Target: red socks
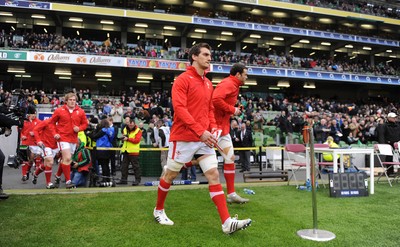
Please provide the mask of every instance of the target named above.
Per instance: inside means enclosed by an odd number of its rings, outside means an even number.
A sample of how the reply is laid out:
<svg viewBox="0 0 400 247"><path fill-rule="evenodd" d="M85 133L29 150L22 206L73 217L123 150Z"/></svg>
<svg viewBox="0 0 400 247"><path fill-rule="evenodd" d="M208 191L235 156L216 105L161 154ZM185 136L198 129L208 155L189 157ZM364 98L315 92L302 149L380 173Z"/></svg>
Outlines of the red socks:
<svg viewBox="0 0 400 247"><path fill-rule="evenodd" d="M69 163L68 165L60 163L60 166L62 166L62 170L65 177L66 181L67 182L71 180L70 177L71 170L71 166Z"/></svg>
<svg viewBox="0 0 400 247"><path fill-rule="evenodd" d="M58 167L58 169L55 175L58 177L61 177L62 173L62 164L60 163Z"/></svg>
<svg viewBox="0 0 400 247"><path fill-rule="evenodd" d="M44 164L40 164L39 167L38 165L34 173L36 177L37 176L39 175L39 174L45 170Z"/></svg>
<svg viewBox="0 0 400 247"><path fill-rule="evenodd" d="M222 224L230 217L227 206L226 201L225 195L223 191L222 186L221 184L215 184L213 185L209 185L210 196L217 208L221 221Z"/></svg>
<svg viewBox="0 0 400 247"><path fill-rule="evenodd" d="M27 175L28 171L29 171L32 165L30 162L23 162L22 168L21 172L22 170L22 176L23 176Z"/></svg>
<svg viewBox="0 0 400 247"><path fill-rule="evenodd" d="M49 166L45 166L45 172L46 184L49 184L51 181L52 169L53 168Z"/></svg>
<svg viewBox="0 0 400 247"><path fill-rule="evenodd" d="M224 171L224 176L226 183L227 189L227 193L228 195L235 192L234 184L235 176L235 165L236 164L232 163L231 164L225 163L223 167Z"/></svg>
<svg viewBox="0 0 400 247"><path fill-rule="evenodd" d="M171 184L166 183L164 179L160 179L160 182L158 188L157 202L156 206L156 210L160 210L164 209L164 205L169 189L171 185Z"/></svg>

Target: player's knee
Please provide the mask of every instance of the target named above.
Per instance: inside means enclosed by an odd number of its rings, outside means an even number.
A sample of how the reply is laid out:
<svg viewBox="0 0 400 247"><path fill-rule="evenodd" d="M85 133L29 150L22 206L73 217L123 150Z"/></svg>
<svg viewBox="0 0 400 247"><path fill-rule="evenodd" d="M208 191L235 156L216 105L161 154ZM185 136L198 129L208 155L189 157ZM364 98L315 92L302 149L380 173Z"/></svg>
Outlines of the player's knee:
<svg viewBox="0 0 400 247"><path fill-rule="evenodd" d="M177 162L174 160L168 157L166 168L170 170L170 171L179 172L183 166L185 164L178 162Z"/></svg>
<svg viewBox="0 0 400 247"><path fill-rule="evenodd" d="M200 160L199 159L199 164L203 172L205 173L211 169L215 168L215 170L218 166L218 162L217 159L215 155L210 155L206 157L205 157ZM217 172L218 174L218 171Z"/></svg>

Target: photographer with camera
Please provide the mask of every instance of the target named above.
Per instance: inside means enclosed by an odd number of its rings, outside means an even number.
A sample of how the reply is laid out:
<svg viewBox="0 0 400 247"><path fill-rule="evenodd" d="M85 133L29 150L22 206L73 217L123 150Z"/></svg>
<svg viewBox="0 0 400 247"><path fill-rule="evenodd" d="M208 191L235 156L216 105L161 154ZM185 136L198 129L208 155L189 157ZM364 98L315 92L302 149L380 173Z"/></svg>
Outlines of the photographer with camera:
<svg viewBox="0 0 400 247"><path fill-rule="evenodd" d="M0 135L4 135L3 134L7 137L12 134L11 133L11 127L14 126L21 126L21 123L18 121L6 116L7 115L0 114ZM8 199L8 195L3 192L2 185L3 168L4 166L5 156L1 149L0 150L0 200Z"/></svg>

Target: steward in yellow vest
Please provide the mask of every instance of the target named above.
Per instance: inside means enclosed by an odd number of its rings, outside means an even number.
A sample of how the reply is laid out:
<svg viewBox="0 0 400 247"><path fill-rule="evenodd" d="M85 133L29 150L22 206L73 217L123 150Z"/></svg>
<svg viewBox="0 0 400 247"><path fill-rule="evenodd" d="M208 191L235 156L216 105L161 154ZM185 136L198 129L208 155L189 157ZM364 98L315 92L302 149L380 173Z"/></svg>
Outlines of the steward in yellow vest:
<svg viewBox="0 0 400 247"><path fill-rule="evenodd" d="M116 184L127 184L128 176L128 168L130 164L132 164L135 176L135 181L131 184L134 186L139 185L141 181L141 172L139 162L140 143L142 135L142 132L135 123L134 119L128 117L124 120L127 124L122 132L123 136L122 138L123 142L121 149L121 153L123 156L121 167L121 180Z"/></svg>

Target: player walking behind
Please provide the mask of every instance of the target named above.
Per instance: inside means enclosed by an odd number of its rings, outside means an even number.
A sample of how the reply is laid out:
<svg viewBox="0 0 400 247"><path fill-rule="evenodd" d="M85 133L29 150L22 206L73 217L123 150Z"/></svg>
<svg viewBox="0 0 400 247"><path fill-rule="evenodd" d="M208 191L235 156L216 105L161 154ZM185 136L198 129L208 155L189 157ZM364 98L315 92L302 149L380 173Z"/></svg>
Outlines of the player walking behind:
<svg viewBox="0 0 400 247"><path fill-rule="evenodd" d="M239 92L239 87L243 85L247 78L247 69L243 64L235 63L230 70L230 75L222 80L216 87L213 93L212 100L214 108L214 113L217 125L222 131L220 138L218 140L218 144L223 150L225 154L223 170L227 188L227 203L245 203L249 201L248 199L240 197L235 191L234 183L235 175L235 164L234 162L235 158L232 140L230 134L230 119L231 115L237 116L241 114L241 110L237 107L235 107Z"/></svg>
<svg viewBox="0 0 400 247"><path fill-rule="evenodd" d="M37 167L34 173L32 182L35 184L37 183L37 178L40 173L44 171L45 175L46 183L46 189L54 189L55 187L51 180L52 170L52 166L54 162L54 157L59 151L56 140L54 138L53 134L52 134L54 130L52 129L53 125L49 123L51 119L46 119L38 124L34 129L34 135L38 146L43 149L44 154L43 155L44 161L44 165Z"/></svg>

